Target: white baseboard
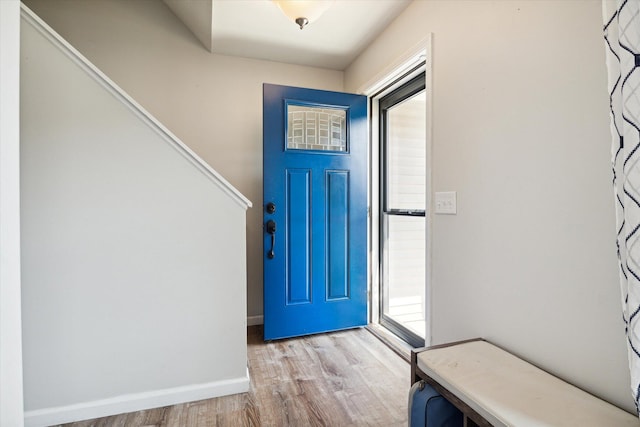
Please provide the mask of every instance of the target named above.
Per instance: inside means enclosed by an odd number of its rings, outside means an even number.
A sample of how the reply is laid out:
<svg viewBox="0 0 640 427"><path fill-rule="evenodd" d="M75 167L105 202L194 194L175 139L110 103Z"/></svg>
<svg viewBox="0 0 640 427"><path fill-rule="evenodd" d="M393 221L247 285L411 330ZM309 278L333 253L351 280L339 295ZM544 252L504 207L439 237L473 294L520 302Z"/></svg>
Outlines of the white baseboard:
<svg viewBox="0 0 640 427"><path fill-rule="evenodd" d="M260 325L264 324L264 319L263 315L259 315L257 316L248 316L247 319L247 326L251 326Z"/></svg>
<svg viewBox="0 0 640 427"><path fill-rule="evenodd" d="M25 427L42 427L102 417L178 404L245 392L249 391L249 375L248 370L246 376L233 379L153 391L126 395L66 406L42 409L25 412Z"/></svg>

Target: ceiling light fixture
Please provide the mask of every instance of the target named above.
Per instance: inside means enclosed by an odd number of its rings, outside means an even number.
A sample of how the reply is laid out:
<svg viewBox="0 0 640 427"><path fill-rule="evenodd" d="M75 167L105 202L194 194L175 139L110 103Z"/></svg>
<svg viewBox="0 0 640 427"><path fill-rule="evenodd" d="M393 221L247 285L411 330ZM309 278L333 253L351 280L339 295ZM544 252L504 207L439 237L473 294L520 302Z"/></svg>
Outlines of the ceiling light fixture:
<svg viewBox="0 0 640 427"><path fill-rule="evenodd" d="M315 21L330 7L334 0L272 0L281 10L284 14L298 25L301 30L308 24Z"/></svg>

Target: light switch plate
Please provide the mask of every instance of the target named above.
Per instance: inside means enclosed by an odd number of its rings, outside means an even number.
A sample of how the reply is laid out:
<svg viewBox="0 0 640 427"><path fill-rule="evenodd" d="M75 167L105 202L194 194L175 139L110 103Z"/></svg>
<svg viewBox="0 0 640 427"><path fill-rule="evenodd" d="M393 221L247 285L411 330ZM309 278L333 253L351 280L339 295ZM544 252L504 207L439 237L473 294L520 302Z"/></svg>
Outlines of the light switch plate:
<svg viewBox="0 0 640 427"><path fill-rule="evenodd" d="M447 192L435 192L435 214L450 214L454 215L457 214L457 199L455 191L451 191Z"/></svg>

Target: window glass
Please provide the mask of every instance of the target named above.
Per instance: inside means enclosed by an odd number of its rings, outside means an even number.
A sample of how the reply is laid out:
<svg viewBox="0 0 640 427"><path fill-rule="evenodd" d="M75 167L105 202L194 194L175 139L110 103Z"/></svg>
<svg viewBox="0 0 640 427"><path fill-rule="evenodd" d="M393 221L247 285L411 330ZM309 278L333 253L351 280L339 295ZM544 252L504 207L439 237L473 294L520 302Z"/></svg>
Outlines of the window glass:
<svg viewBox="0 0 640 427"><path fill-rule="evenodd" d="M308 150L340 151L347 152L346 110L342 109L321 107L293 105L287 105L287 149Z"/></svg>
<svg viewBox="0 0 640 427"><path fill-rule="evenodd" d="M388 109L387 114L387 209L414 210L425 210L426 184L426 96L424 90L422 92Z"/></svg>

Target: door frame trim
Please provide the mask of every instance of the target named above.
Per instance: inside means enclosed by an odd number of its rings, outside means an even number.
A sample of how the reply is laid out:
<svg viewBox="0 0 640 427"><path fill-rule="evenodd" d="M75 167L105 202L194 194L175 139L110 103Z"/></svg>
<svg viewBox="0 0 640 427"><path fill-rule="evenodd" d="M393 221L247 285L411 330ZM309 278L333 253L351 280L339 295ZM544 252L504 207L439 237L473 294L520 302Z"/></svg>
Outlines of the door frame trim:
<svg viewBox="0 0 640 427"><path fill-rule="evenodd" d="M432 239L432 229L433 213L431 208L433 195L432 160L433 132L433 108L432 33L428 33L424 38L393 61L360 89L359 93L369 96L369 135L370 139L369 162L369 266L368 270L369 294L369 322L378 324L380 320L379 310L380 304L379 294L380 286L380 253L379 249L380 229L379 217L380 195L379 181L380 175L380 144L378 131L379 125L379 99L396 87L408 81L421 72L425 72L426 98L426 194L425 218L426 224L426 239L425 316L425 345L431 345L432 341L432 254L433 250Z"/></svg>

